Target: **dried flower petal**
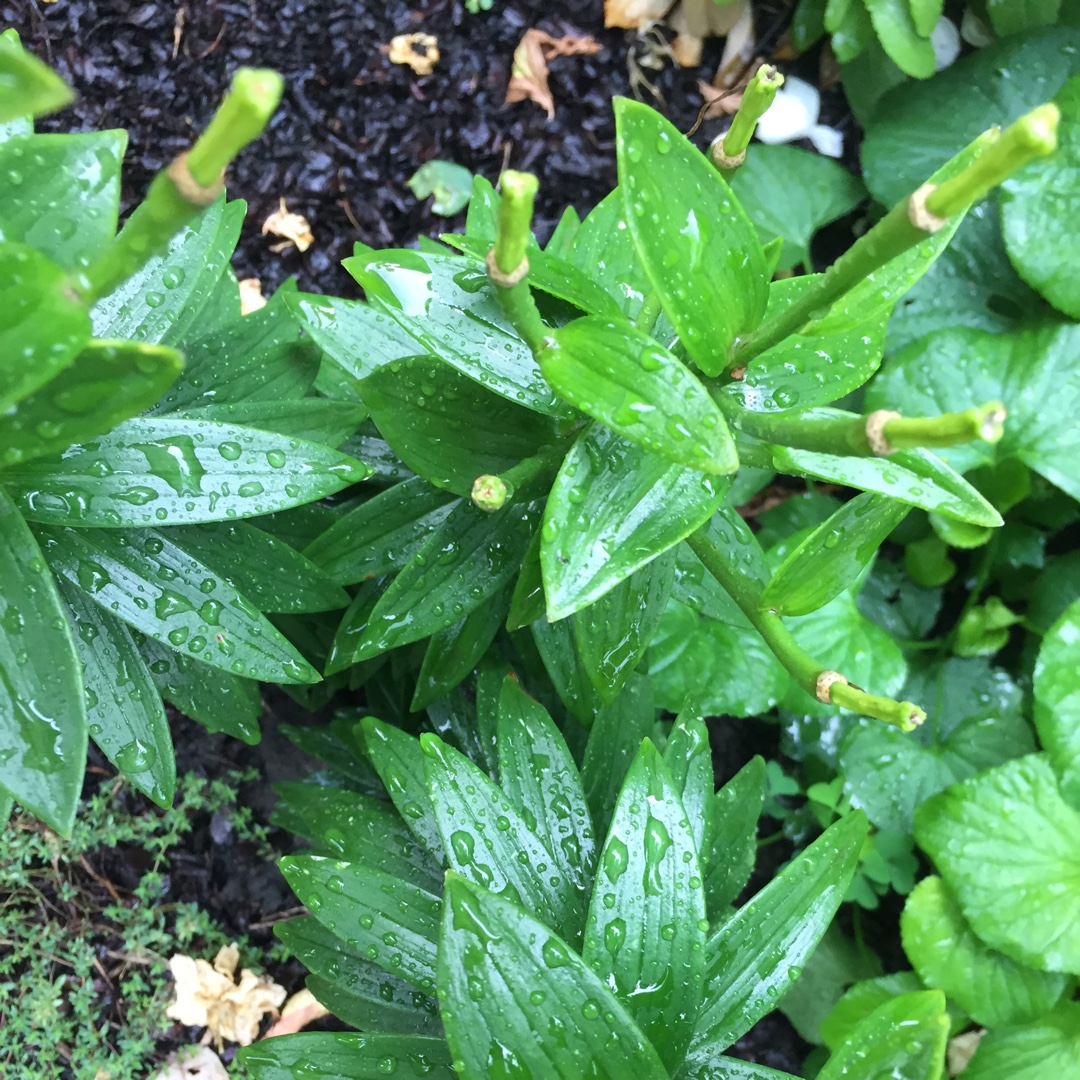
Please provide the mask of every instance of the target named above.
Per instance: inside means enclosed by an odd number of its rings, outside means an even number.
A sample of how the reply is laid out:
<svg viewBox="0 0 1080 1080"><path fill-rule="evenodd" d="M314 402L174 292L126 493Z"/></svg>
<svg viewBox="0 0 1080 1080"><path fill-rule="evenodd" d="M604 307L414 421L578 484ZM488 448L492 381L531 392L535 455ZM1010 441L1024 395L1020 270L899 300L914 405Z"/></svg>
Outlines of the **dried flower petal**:
<svg viewBox="0 0 1080 1080"><path fill-rule="evenodd" d="M155 1076L155 1080L229 1080L228 1074L219 1057L208 1047L185 1047L170 1055L163 1070Z"/></svg>
<svg viewBox="0 0 1080 1080"><path fill-rule="evenodd" d="M548 83L548 61L558 55L595 54L603 48L593 37L568 35L558 39L536 28L526 31L514 52L512 70L505 101L510 104L529 99L534 101L544 109L550 119L554 117L555 109Z"/></svg>
<svg viewBox="0 0 1080 1080"><path fill-rule="evenodd" d="M413 33L395 36L385 50L391 63L406 65L419 75L431 75L440 57L437 38L433 35L425 33Z"/></svg>
<svg viewBox="0 0 1080 1080"><path fill-rule="evenodd" d="M241 314L246 315L265 307L267 302L261 291L261 280L257 278L247 278L239 281L239 289L241 309Z"/></svg>
<svg viewBox="0 0 1080 1080"><path fill-rule="evenodd" d="M272 246L271 250L279 252L293 244L300 252L305 252L315 241L307 219L299 214L288 211L285 198L281 197L279 201L279 209L270 215L262 224L262 235L270 234L284 238L284 243Z"/></svg>
<svg viewBox="0 0 1080 1080"><path fill-rule="evenodd" d="M298 1032L307 1025L322 1017L329 1015L329 1010L318 1001L309 989L304 988L291 996L282 1007L280 1017L265 1034L264 1039Z"/></svg>
<svg viewBox="0 0 1080 1080"><path fill-rule="evenodd" d="M604 25L608 28L621 28L642 31L646 29L653 23L662 18L673 5L673 0L604 0Z"/></svg>

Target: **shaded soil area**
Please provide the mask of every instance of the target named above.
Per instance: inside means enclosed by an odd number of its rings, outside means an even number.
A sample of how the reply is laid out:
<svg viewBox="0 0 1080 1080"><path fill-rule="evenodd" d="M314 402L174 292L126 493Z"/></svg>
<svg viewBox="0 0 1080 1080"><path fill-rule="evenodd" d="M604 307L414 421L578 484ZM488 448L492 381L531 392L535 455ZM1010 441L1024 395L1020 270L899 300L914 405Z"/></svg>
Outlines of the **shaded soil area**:
<svg viewBox="0 0 1080 1080"><path fill-rule="evenodd" d="M419 166L434 158L456 162L494 181L505 167L534 170L542 180L536 230L544 238L568 203L584 213L609 191L615 182L612 96L631 93L630 71L649 51L631 32L604 30L601 0L496 0L492 10L472 16L460 0L69 0L0 0L0 24L17 28L27 45L54 65L81 94L77 104L42 123L44 131L125 127L131 134L125 169L124 210L140 197L152 177L204 127L238 65L273 66L287 79L286 97L263 140L244 153L231 172L230 194L248 200L249 213L235 265L240 276L260 276L266 292L293 274L307 290L354 295L356 287L338 265L357 240L375 247L402 246L449 229L405 184ZM534 26L556 35L593 35L603 48L598 54L554 58L549 83L557 110L552 120L533 101L504 105L514 50L526 30ZM701 69L679 69L662 56L663 70L641 69L662 96L663 110L681 130L689 130L702 103L696 81L713 77L723 46L715 39L707 43ZM305 253L272 254L259 228L283 195L311 224L317 243ZM417 31L436 36L442 56L432 74L421 78L380 51L394 36ZM791 11L783 0L757 3L756 22L764 53L777 41ZM704 145L726 122L710 120L698 135ZM803 60L813 79L816 59Z"/></svg>

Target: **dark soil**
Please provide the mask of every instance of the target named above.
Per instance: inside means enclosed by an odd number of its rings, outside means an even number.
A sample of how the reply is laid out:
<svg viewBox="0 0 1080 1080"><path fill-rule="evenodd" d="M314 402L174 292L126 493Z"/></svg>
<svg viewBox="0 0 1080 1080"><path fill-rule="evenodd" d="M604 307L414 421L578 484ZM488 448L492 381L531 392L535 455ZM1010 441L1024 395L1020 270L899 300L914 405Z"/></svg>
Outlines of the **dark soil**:
<svg viewBox="0 0 1080 1080"><path fill-rule="evenodd" d="M265 137L243 154L231 172L230 194L248 200L249 212L234 264L239 277L259 276L267 293L292 274L306 290L354 295L357 288L338 266L357 240L375 247L414 245L419 236L455 230L462 220L438 218L408 190L406 180L433 157L458 163L494 181L505 167L533 170L542 180L535 228L544 239L567 204L587 213L615 184L613 96L630 93L630 57L643 55L632 34L603 30L601 0L495 0L493 11L471 16L460 0L183 0L0 0L0 26L15 26L26 44L58 69L81 94L78 103L39 127L61 131L122 127L130 131L122 209L126 213L141 198L153 174L190 143L211 115L238 65L273 66L286 77L286 96ZM268 947L274 919L297 903L278 871L232 835L228 821L207 816L172 854L167 901L196 901L225 928ZM237 793L264 822L274 799L269 783L305 772L297 752L276 733L276 718L297 722L295 705L271 690L262 746L251 748L176 717L174 728L179 768L212 776L255 764L264 778ZM557 113L551 121L535 103L503 104L514 48L531 26L558 36L592 34L603 47L601 53L554 59L549 72ZM696 81L712 79L722 44L708 42L701 69L644 71L662 96L662 111L683 131L692 127L702 103ZM739 1056L796 1074L808 1049L778 1012L762 1021L732 1051ZM764 725L723 721L713 726L719 783L757 753L778 754ZM272 253L259 227L283 197L309 220L317 242L307 252ZM437 36L442 58L430 77L391 64L379 48L397 34L426 32ZM763 55L776 43L791 9L786 0L756 0L756 20ZM143 870L139 852L115 851L100 869L120 887L131 887ZM267 960L264 968L291 992L302 984L302 966ZM850 120L837 91L825 100L825 119L851 131ZM703 145L723 129L724 121L709 121L695 137ZM293 839L277 830L270 835L282 855L292 848ZM794 69L815 80L817 59L808 56Z"/></svg>

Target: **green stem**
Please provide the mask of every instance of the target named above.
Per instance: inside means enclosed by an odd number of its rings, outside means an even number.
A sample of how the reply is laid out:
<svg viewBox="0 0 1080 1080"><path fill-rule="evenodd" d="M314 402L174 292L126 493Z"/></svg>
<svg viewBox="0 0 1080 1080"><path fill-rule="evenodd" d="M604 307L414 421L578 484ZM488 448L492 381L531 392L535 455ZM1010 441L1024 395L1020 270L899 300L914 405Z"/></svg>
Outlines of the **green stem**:
<svg viewBox="0 0 1080 1080"><path fill-rule="evenodd" d="M109 293L144 266L149 259L165 251L170 240L220 194L222 172L236 154L260 134L280 100L283 85L280 75L266 70L240 69L234 77L231 90L207 129L192 150L155 177L145 197L114 242L77 277L75 284L88 306Z"/></svg>
<svg viewBox="0 0 1080 1080"><path fill-rule="evenodd" d="M503 499L498 506L485 506L478 502L482 509L492 510L500 508L506 501L531 499L548 491L552 480L571 444L571 440L560 440L536 454L523 460L499 476L478 477L474 489L473 499L476 503L476 485L483 479L485 490L497 490L500 484L503 490Z"/></svg>
<svg viewBox="0 0 1080 1080"><path fill-rule="evenodd" d="M660 296L656 290L652 290L645 296L641 307L635 320L635 328L650 334L654 327L662 306Z"/></svg>
<svg viewBox="0 0 1080 1080"><path fill-rule="evenodd" d="M941 183L927 196L926 207L931 213L944 218L950 217L982 199L988 192L1033 159L1051 154L1056 148L1060 111L1055 104L1049 103L1038 107L1018 119L978 159L957 175Z"/></svg>
<svg viewBox="0 0 1080 1080"><path fill-rule="evenodd" d="M959 412L944 414L929 418L910 418L898 417L887 421L883 428L885 436L893 448L900 449L916 447L937 448L954 446L981 439L994 444L1002 439L1007 411L1001 402L995 401Z"/></svg>
<svg viewBox="0 0 1080 1080"><path fill-rule="evenodd" d="M763 65L757 71L744 89L739 107L727 132L720 143L721 155L712 154L712 158L726 180L730 181L737 171L739 164L749 145L760 119L773 103L777 92L784 82L784 76L774 67Z"/></svg>
<svg viewBox="0 0 1080 1080"><path fill-rule="evenodd" d="M818 678L829 670L812 657L799 645L777 614L760 608L761 588L757 582L739 570L709 539L707 529L703 527L687 537L687 543L712 576L731 597L796 683L807 693L817 699ZM829 694L832 704L878 719L907 731L911 730L925 719L925 713L914 704L871 695L844 682L834 682L830 688Z"/></svg>

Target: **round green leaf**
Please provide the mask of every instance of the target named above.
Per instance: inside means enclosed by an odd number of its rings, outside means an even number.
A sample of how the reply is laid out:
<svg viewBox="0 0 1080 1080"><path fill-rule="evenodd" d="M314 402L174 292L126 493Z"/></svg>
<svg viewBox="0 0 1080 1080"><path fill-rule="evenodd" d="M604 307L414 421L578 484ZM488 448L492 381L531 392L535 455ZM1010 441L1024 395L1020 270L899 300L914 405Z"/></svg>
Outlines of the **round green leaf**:
<svg viewBox="0 0 1080 1080"><path fill-rule="evenodd" d="M1062 793L1075 809L1080 810L1080 600L1073 603L1043 638L1034 673L1034 720L1040 739L1060 779Z"/></svg>

